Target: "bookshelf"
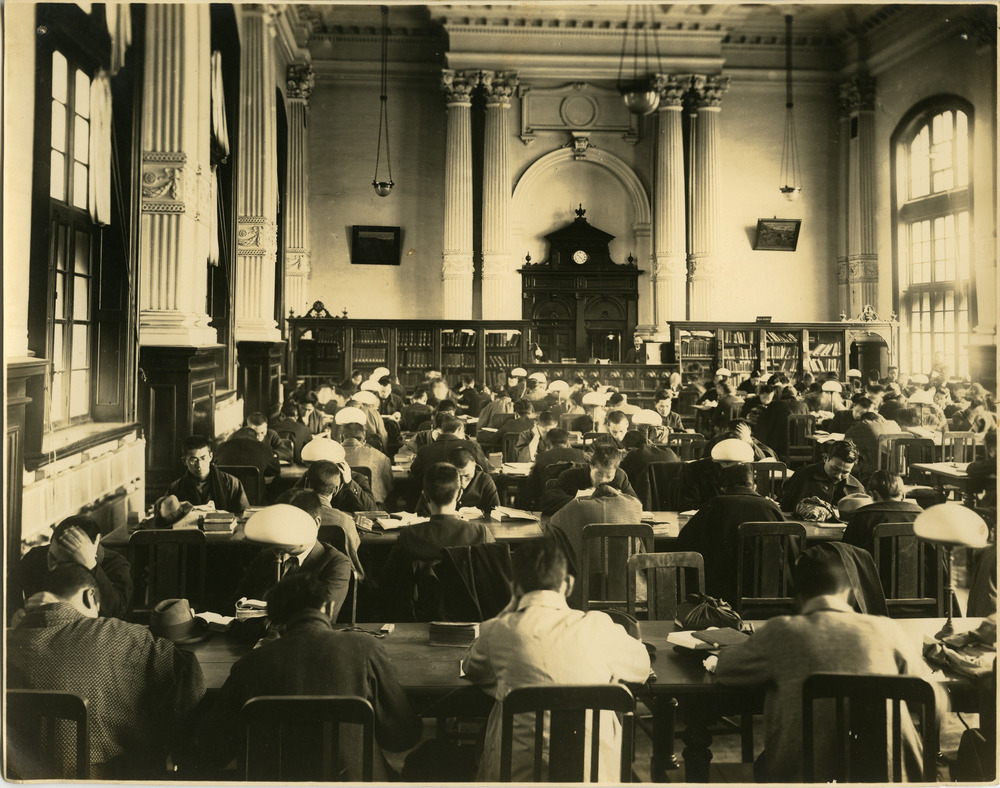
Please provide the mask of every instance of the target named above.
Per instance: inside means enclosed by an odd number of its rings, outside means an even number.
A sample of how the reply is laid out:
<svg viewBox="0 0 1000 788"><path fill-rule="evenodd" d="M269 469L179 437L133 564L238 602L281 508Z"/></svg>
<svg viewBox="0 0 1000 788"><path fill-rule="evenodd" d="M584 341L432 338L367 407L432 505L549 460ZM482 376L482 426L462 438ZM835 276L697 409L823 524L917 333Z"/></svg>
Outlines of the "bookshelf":
<svg viewBox="0 0 1000 788"><path fill-rule="evenodd" d="M769 372L782 372L792 375L797 373L801 367L801 332L774 330L765 330L765 337L766 357Z"/></svg>
<svg viewBox="0 0 1000 788"><path fill-rule="evenodd" d="M755 329L723 329L721 340L721 365L732 372L734 384L738 384L749 378L752 371L760 365L760 332Z"/></svg>
<svg viewBox="0 0 1000 788"><path fill-rule="evenodd" d="M679 346L678 361L683 384L687 384L693 380L698 380L719 366L716 360L717 342L716 331L711 329L679 329L675 337L675 346Z"/></svg>
<svg viewBox="0 0 1000 788"><path fill-rule="evenodd" d="M842 340L839 332L825 331L810 331L808 339L808 370L814 373L833 372L837 374L838 378L843 378L845 373L843 365Z"/></svg>

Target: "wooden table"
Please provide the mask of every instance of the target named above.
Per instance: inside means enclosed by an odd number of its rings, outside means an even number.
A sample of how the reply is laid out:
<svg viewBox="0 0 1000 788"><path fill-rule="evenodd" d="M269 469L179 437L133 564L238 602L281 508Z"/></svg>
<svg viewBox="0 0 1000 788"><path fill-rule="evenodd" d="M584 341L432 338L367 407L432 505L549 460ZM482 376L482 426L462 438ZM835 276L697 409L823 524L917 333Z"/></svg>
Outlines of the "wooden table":
<svg viewBox="0 0 1000 788"><path fill-rule="evenodd" d="M673 753L673 698L677 699L686 723L683 754L688 782L708 782L712 738L708 730L722 709L760 701L762 691L721 686L701 665L706 652L682 652L667 642L666 636L676 628L672 621L641 622L642 638L656 649L652 666L654 674L646 684L631 687L638 698L646 702L653 710L653 780L663 781ZM396 670L399 680L419 715L426 717L487 716L494 702L477 687L459 675L459 666L466 649L460 647L435 647L428 643L428 624L397 624L393 633L381 640ZM208 691L217 690L226 681L232 664L250 649L217 633L200 643L184 647L195 654L202 668ZM954 710L974 710L975 700L969 679L937 674L951 694ZM918 646L925 635L932 635L940 629L944 619L910 619L896 621ZM975 629L983 619L955 619L956 631ZM378 623L363 627L372 632L379 631Z"/></svg>
<svg viewBox="0 0 1000 788"><path fill-rule="evenodd" d="M929 474L931 478L931 483L943 498L945 494L944 488L947 483L959 488L962 493L964 502L968 507L975 504L971 478L966 471L969 463L958 463L936 462L934 463L914 463L910 464L911 469Z"/></svg>

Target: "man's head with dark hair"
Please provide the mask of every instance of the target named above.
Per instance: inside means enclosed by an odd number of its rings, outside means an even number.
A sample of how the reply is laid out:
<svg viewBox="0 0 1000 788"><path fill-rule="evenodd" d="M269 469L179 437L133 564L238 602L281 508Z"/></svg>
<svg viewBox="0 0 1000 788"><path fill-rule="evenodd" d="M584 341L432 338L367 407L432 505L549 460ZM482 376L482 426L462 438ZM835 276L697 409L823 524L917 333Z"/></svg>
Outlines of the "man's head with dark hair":
<svg viewBox="0 0 1000 788"><path fill-rule="evenodd" d="M281 407L280 414L286 418L295 419L298 414L297 404L292 400L286 400Z"/></svg>
<svg viewBox="0 0 1000 788"><path fill-rule="evenodd" d="M45 574L42 589L47 592L72 605L84 615L91 618L98 617L100 602L100 591L95 577L89 570L77 564L69 563L59 565Z"/></svg>
<svg viewBox="0 0 1000 788"><path fill-rule="evenodd" d="M425 471L423 483L423 491L433 515L444 510L453 509L457 501L460 484L458 469L449 463L434 463Z"/></svg>
<svg viewBox="0 0 1000 788"><path fill-rule="evenodd" d="M611 408L616 408L626 401L626 397L621 393L616 391L609 396L607 402L607 406Z"/></svg>
<svg viewBox="0 0 1000 788"><path fill-rule="evenodd" d="M547 433L547 438L551 446L554 447L564 448L569 446L570 439L569 432L556 426Z"/></svg>
<svg viewBox="0 0 1000 788"><path fill-rule="evenodd" d="M311 490L323 497L328 497L338 492L343 482L340 471L336 464L327 460L321 460L310 464L304 474L304 485L306 489Z"/></svg>
<svg viewBox="0 0 1000 788"><path fill-rule="evenodd" d="M852 440L846 439L829 445L824 464L824 470L829 479L839 482L848 478L859 456L857 448Z"/></svg>
<svg viewBox="0 0 1000 788"><path fill-rule="evenodd" d="M628 430L628 418L621 410L612 410L607 415L605 421L608 432L615 440L621 441Z"/></svg>
<svg viewBox="0 0 1000 788"><path fill-rule="evenodd" d="M462 374L460 377L460 382L463 386L468 387L473 387L475 383L475 377L469 374Z"/></svg>
<svg viewBox="0 0 1000 788"><path fill-rule="evenodd" d="M739 463L723 467L720 472L720 482L723 489L728 490L740 487L754 487L754 476L752 466L746 463Z"/></svg>
<svg viewBox="0 0 1000 788"><path fill-rule="evenodd" d="M554 413L550 411L543 411L538 417L536 421L537 426L547 433L558 424L558 420Z"/></svg>
<svg viewBox="0 0 1000 788"><path fill-rule="evenodd" d="M359 369L352 369L349 380L351 382L355 385L359 385L364 379L364 372Z"/></svg>
<svg viewBox="0 0 1000 788"><path fill-rule="evenodd" d="M288 574L266 592L264 597L267 607L267 614L272 624L280 627L286 625L295 616L307 610L322 611L329 602L327 587L313 572L299 571Z"/></svg>
<svg viewBox="0 0 1000 788"><path fill-rule="evenodd" d="M868 491L873 494L877 501L902 500L904 492L903 480L899 474L883 469L875 472L870 478L867 485Z"/></svg>
<svg viewBox="0 0 1000 788"><path fill-rule="evenodd" d="M341 399L346 402L351 399L358 391L358 387L351 378L342 382L336 386L336 392L338 399Z"/></svg>
<svg viewBox="0 0 1000 788"><path fill-rule="evenodd" d="M316 491L312 490L301 490L296 492L289 500L289 504L303 510L315 520L319 521L322 513L322 503L320 498Z"/></svg>
<svg viewBox="0 0 1000 788"><path fill-rule="evenodd" d="M533 407L530 401L521 399L514 402L513 406L513 410L517 417L523 418L530 417L533 413Z"/></svg>
<svg viewBox="0 0 1000 788"><path fill-rule="evenodd" d="M522 594L545 590L561 592L568 596L573 584L573 578L567 575L568 560L564 550L552 536L548 536L524 541L512 555L512 564L515 592Z"/></svg>
<svg viewBox="0 0 1000 788"><path fill-rule="evenodd" d="M901 428L919 426L921 422L920 412L914 407L901 408L896 414L895 420Z"/></svg>
<svg viewBox="0 0 1000 788"><path fill-rule="evenodd" d="M444 399L439 401L435 409L437 413L449 413L453 414L457 412L457 406L455 402L449 399Z"/></svg>
<svg viewBox="0 0 1000 788"><path fill-rule="evenodd" d="M768 404L773 397L776 391L775 385L766 384L759 389L758 396L763 404Z"/></svg>
<svg viewBox="0 0 1000 788"><path fill-rule="evenodd" d="M191 435L182 442L183 459L185 466L190 474L200 481L207 479L210 471L213 454L209 440L205 437L200 435Z"/></svg>
<svg viewBox="0 0 1000 788"><path fill-rule="evenodd" d="M426 403L428 396L428 387L425 385L421 385L416 387L410 399L414 402Z"/></svg>
<svg viewBox="0 0 1000 788"><path fill-rule="evenodd" d="M475 477L478 469L475 459L470 449L463 447L459 447L448 453L448 462L455 467L459 475L459 485L462 490L466 489Z"/></svg>
<svg viewBox="0 0 1000 788"><path fill-rule="evenodd" d="M875 422L879 422L880 418L879 414L869 411L862 414L859 421L868 423Z"/></svg>
<svg viewBox="0 0 1000 788"><path fill-rule="evenodd" d="M449 413L446 418L442 419L439 429L444 434L462 434L464 430L464 426L462 422Z"/></svg>
<svg viewBox="0 0 1000 788"><path fill-rule="evenodd" d="M589 463L591 481L594 487L612 482L616 476L622 457L622 452L612 444L599 442L593 445Z"/></svg>
<svg viewBox="0 0 1000 788"><path fill-rule="evenodd" d="M246 424L249 426L267 425L267 418L262 412L254 412L249 415L246 420Z"/></svg>
<svg viewBox="0 0 1000 788"><path fill-rule="evenodd" d="M855 420L860 420L861 416L872 409L873 401L866 396L858 396L853 399L852 413Z"/></svg>
<svg viewBox="0 0 1000 788"><path fill-rule="evenodd" d="M365 425L354 422L346 424L340 425L340 434L343 439L351 439L358 440L363 442L365 438L366 432Z"/></svg>
<svg viewBox="0 0 1000 788"><path fill-rule="evenodd" d="M821 545L804 551L796 562L793 571L793 584L800 604L817 597L843 595L846 600L851 590L850 582L844 565L837 552Z"/></svg>
<svg viewBox="0 0 1000 788"><path fill-rule="evenodd" d="M392 378L388 375L384 375L378 379L378 383L380 387L387 387L387 386L391 387L392 383Z"/></svg>
<svg viewBox="0 0 1000 788"><path fill-rule="evenodd" d="M64 532L71 528L78 528L88 537L91 542L94 542L100 534L100 528L97 522L91 517L87 515L73 515L63 520L53 528L52 537L52 541L56 541L62 536Z"/></svg>

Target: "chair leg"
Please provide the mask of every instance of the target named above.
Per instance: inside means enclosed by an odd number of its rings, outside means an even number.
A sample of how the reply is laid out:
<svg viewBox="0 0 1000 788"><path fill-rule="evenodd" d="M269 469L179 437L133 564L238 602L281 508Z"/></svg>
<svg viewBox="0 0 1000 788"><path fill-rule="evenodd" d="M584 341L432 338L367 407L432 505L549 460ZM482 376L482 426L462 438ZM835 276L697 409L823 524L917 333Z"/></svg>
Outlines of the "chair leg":
<svg viewBox="0 0 1000 788"><path fill-rule="evenodd" d="M741 715L740 731L741 735L741 760L745 763L753 762L754 758L753 714L748 713Z"/></svg>

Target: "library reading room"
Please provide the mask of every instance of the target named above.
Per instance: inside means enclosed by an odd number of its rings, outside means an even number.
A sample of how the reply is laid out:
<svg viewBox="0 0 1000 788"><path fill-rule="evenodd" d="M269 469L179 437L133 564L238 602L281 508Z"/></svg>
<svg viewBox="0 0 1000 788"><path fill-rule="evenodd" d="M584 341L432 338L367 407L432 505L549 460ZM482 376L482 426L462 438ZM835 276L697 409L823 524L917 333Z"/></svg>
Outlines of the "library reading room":
<svg viewBox="0 0 1000 788"><path fill-rule="evenodd" d="M997 781L997 3L563 2L449 3L8 2L3 6L4 563L3 777L10 781L200 783L991 783Z"/></svg>

